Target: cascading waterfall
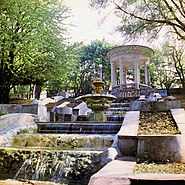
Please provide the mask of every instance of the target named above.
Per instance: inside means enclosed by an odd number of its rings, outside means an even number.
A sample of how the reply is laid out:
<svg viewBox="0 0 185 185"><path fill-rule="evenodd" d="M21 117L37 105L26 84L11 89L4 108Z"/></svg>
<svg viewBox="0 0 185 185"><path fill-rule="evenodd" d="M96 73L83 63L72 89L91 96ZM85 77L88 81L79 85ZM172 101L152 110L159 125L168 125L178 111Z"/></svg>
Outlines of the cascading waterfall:
<svg viewBox="0 0 185 185"><path fill-rule="evenodd" d="M14 179L20 179L39 180L47 180L53 182L59 182L63 181L63 178L68 176L68 173L70 173L75 169L69 168L74 165L75 159L75 157L71 157L64 154L63 155L55 153L47 152L42 153L35 152L30 158L25 160L25 161L15 176Z"/></svg>
<svg viewBox="0 0 185 185"><path fill-rule="evenodd" d="M18 167L20 167L13 180L19 180L28 181L26 180L47 181L71 185L87 185L89 178L109 161L114 159L117 154L117 149L114 147L110 147L113 141L113 137L120 129L122 125L122 120L124 119L124 115L115 115L113 119L110 115L107 117L102 111L110 107L110 103L117 97L110 95L101 94L103 81L97 80L93 83L96 89L96 93L92 96L92 94L80 97L81 100L85 99L88 103L89 108L93 108L94 112L90 116L90 122L81 122L83 123L75 122L60 122L54 123L46 122L37 122L38 129L37 132L43 134L18 134L14 139L12 146L31 148L31 155L28 151L24 157L24 160L21 160ZM108 117L114 121L107 121ZM112 150L111 155L109 155L109 150Z"/></svg>
<svg viewBox="0 0 185 185"><path fill-rule="evenodd" d="M99 162L99 159L94 160L96 154L90 153L92 154L76 153L70 154L66 152L66 153L55 152L47 151L39 151L35 152L33 151L31 156L25 160L21 167L18 171L14 178L14 180L31 180L48 181L52 182L59 183L69 184L70 181L84 179L84 183L85 185L85 180L89 178L89 173L93 173L98 170L95 166L95 162Z"/></svg>
<svg viewBox="0 0 185 185"><path fill-rule="evenodd" d="M14 180L16 180L19 175L22 171L26 171L26 169L28 165L29 163L30 165L31 159L26 159L19 170L18 171L14 177ZM25 179L27 179L26 176Z"/></svg>

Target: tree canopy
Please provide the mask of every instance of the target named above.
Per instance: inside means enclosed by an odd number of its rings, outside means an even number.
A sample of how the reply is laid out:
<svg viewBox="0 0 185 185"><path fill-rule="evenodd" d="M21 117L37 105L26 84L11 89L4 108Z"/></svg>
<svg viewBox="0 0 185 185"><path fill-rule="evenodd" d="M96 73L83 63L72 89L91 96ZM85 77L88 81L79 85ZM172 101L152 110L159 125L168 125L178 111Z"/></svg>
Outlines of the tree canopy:
<svg viewBox="0 0 185 185"><path fill-rule="evenodd" d="M92 81L97 78L99 77L99 70L101 64L103 66L102 71L103 75L102 80L103 80L108 83L106 85L110 86L110 63L106 55L109 50L110 50L111 46L110 44L103 40L104 41L99 41L97 40L92 42L88 45L83 47L80 56L80 75L79 79L80 85L80 92L83 94L90 93L92 89Z"/></svg>
<svg viewBox="0 0 185 185"><path fill-rule="evenodd" d="M65 62L65 64L59 66L53 70L53 73L45 84L45 87L47 91L49 96L53 96L58 94L62 91L76 91L79 89L79 85L80 67L80 54L82 50L82 43L73 43L75 44L68 45L66 48L66 53L67 51Z"/></svg>
<svg viewBox="0 0 185 185"><path fill-rule="evenodd" d="M120 17L121 21L121 25L118 26L119 29L123 34L131 36L133 38L139 36L144 33L144 35L149 34L150 38L155 37L165 25L171 33L175 33L178 39L185 40L185 1L183 0L127 0L117 2L113 0L116 10L116 14ZM91 0L91 5L94 6L98 5L103 7L111 1L108 0Z"/></svg>
<svg viewBox="0 0 185 185"><path fill-rule="evenodd" d="M152 84L155 87L169 90L170 89L176 86L181 87L185 90L185 58L184 47L183 45L179 45L179 47L171 45L169 42L165 42L163 45L161 50L157 49L155 51L155 57L151 60L150 67L151 76Z"/></svg>
<svg viewBox="0 0 185 185"><path fill-rule="evenodd" d="M2 0L0 3L0 70L0 103L9 103L9 94L10 88L17 84L28 84L32 83L39 84L43 84L52 73L53 69L60 65L65 58L65 42L66 28L63 21L67 18L68 7L64 6L61 0L44 0L46 1L38 0L8 0L10 1Z"/></svg>
<svg viewBox="0 0 185 185"><path fill-rule="evenodd" d="M166 89L168 90L174 87L175 83L177 82L176 78L176 74L174 66L174 63L171 56L169 54L169 49L167 45L165 44L164 44L161 50L155 50L155 57L151 60L150 64L151 82L153 87L162 89Z"/></svg>
<svg viewBox="0 0 185 185"><path fill-rule="evenodd" d="M115 6L115 14L119 17L121 21L118 26L118 30L127 38L132 39L139 38L143 38L146 40L150 40L157 37L161 32L163 30L165 30L168 42L171 41L170 46L161 52L156 50L156 56L152 63L151 68L153 84L167 89L171 88L174 83L179 77L179 82L185 90L185 79L184 74L185 70L184 59L184 52L185 30L185 0L123 0L119 1L103 0L90 0L90 4L95 7L101 7L105 8L107 6L112 2ZM174 71L166 68L169 66L168 60L173 66ZM160 78L155 78L158 76ZM180 44L177 43L180 41Z"/></svg>
<svg viewBox="0 0 185 185"><path fill-rule="evenodd" d="M91 93L92 89L92 81L97 78L99 77L99 68L101 63L102 67L103 80L106 82L105 85L108 86L110 85L110 63L107 57L106 56L107 52L110 50L111 46L110 44L103 40L103 41L96 40L89 43L91 44L86 45L82 43L77 43L67 47L69 51L68 54L66 61L65 68L61 69L60 67L56 69L56 72L50 80L46 83L48 88L47 88L50 92L50 94L56 94L63 90L63 91L72 90L74 93L79 94L84 94Z"/></svg>

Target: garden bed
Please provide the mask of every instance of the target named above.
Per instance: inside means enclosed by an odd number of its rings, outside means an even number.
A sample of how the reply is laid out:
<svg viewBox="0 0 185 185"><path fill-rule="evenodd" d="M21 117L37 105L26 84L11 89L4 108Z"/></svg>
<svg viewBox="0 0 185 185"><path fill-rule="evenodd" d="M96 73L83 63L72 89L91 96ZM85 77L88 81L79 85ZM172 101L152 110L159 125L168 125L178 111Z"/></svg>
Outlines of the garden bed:
<svg viewBox="0 0 185 185"><path fill-rule="evenodd" d="M180 134L180 132L170 112L140 112L140 117L139 126L138 135L153 135L168 134L172 135L176 134Z"/></svg>
<svg viewBox="0 0 185 185"><path fill-rule="evenodd" d="M143 162L145 163L136 164L135 168L134 169L134 173L138 174L141 173L150 173L167 174L185 174L185 164L183 163L157 163L151 162L153 163Z"/></svg>

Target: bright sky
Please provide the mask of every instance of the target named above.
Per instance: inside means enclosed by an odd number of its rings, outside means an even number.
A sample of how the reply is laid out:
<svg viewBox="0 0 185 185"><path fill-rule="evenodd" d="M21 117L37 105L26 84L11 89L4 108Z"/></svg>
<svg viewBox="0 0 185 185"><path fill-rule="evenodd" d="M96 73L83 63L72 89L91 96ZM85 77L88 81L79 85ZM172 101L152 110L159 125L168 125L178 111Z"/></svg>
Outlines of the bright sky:
<svg viewBox="0 0 185 185"><path fill-rule="evenodd" d="M108 42L114 44L120 45L135 44L139 44L147 46L154 48L160 46L165 36L165 32L161 32L159 39L155 40L151 42L141 40L139 41L127 43L125 42L123 37L116 29L120 22L120 18L116 17L114 13L115 8L114 5L109 5L106 9L96 10L89 6L89 0L64 0L66 5L70 7L71 11L71 17L68 19L74 26L70 28L71 43L72 42L82 42L82 40L85 44L89 44L92 41L97 40L101 40L105 39Z"/></svg>
<svg viewBox="0 0 185 185"><path fill-rule="evenodd" d="M71 37L71 41L74 42L80 42L82 41L87 44L94 40L98 39L99 40L105 39L107 41L111 43L119 44L123 44L122 38L120 33L115 31L116 27L119 23L119 19L114 15L114 7L108 7L107 9L99 11L96 10L91 8L88 0L65 0L67 6L68 5L71 9L71 13L72 17L70 19L71 23L75 26L70 29Z"/></svg>

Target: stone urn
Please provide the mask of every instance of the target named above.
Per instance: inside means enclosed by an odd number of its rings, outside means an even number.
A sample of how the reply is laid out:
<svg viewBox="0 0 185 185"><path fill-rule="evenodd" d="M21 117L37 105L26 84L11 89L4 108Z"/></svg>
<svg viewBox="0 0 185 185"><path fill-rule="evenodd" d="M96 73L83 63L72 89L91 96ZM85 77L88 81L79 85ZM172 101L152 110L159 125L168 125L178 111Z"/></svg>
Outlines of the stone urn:
<svg viewBox="0 0 185 185"><path fill-rule="evenodd" d="M98 79L92 82L92 83L95 90L96 95L97 94L101 94L102 90L103 90L103 86L104 82L100 79Z"/></svg>
<svg viewBox="0 0 185 185"><path fill-rule="evenodd" d="M103 90L103 86L104 82L102 80L98 79L94 81L92 83L95 90L95 94L89 94L81 96L77 98L76 99L76 100L80 100L84 101L87 105L88 108L92 109L92 112L90 116L90 121L101 122L105 122L107 121L107 117L106 116L102 111L109 108L111 103L115 100L118 99L114 96L109 94L101 94L102 90Z"/></svg>

